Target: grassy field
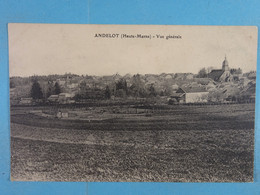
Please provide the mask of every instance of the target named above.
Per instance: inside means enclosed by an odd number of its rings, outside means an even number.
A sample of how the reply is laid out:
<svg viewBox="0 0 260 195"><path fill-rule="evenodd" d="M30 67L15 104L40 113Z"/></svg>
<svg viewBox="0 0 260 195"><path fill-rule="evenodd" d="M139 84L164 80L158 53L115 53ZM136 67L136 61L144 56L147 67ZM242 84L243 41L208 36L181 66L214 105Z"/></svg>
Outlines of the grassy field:
<svg viewBox="0 0 260 195"><path fill-rule="evenodd" d="M149 115L143 113L137 114L111 114L111 118L103 120L89 120L48 118L28 113L33 109L43 109L26 107L11 108L11 176L13 180L62 181L146 181L169 182L242 182L253 181L254 119L254 104L238 104L237 105L195 106L171 106L155 110Z"/></svg>

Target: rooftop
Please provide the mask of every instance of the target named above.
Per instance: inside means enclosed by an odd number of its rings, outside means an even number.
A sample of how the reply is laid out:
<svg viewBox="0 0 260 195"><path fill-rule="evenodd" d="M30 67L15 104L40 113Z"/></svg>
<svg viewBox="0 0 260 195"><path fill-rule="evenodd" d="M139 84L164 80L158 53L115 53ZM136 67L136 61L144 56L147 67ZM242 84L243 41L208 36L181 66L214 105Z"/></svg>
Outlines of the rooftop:
<svg viewBox="0 0 260 195"><path fill-rule="evenodd" d="M184 93L194 93L203 92L207 92L207 90L205 88L201 87L193 87L189 86L191 87L182 87L178 89L182 89L180 91L182 90ZM178 91L180 90L176 90Z"/></svg>
<svg viewBox="0 0 260 195"><path fill-rule="evenodd" d="M221 75L222 75L224 71L222 69L218 69L216 70L212 70L208 75L208 77L213 79L214 80L218 80Z"/></svg>

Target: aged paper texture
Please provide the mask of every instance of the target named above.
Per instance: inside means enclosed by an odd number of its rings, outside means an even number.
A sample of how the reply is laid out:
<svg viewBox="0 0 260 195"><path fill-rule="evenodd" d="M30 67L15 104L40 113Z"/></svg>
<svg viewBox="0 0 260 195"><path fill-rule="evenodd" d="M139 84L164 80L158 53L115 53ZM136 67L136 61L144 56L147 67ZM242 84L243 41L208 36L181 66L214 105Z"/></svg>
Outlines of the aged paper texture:
<svg viewBox="0 0 260 195"><path fill-rule="evenodd" d="M156 25L87 25L65 24L14 24L8 24L9 42L9 53L11 128L11 179L15 181L80 181L167 182L253 182L255 97L257 50L257 28L253 26L178 26Z"/></svg>

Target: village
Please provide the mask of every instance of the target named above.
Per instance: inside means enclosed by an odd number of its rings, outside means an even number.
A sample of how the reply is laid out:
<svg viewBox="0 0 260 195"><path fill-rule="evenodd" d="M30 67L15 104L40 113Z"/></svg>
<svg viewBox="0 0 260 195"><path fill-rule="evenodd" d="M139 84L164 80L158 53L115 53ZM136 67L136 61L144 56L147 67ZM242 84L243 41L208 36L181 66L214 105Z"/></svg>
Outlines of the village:
<svg viewBox="0 0 260 195"><path fill-rule="evenodd" d="M54 104L63 104L84 103L94 101L119 101L123 100L144 101L154 101L158 104L171 104L210 103L241 102L255 102L256 72L242 73L242 69L234 69L230 68L226 56L220 69L213 69L209 70L205 68L201 69L198 74L186 73L163 73L158 75L154 74L148 74L142 75L138 74L134 75L127 74L123 76L116 74L109 76L81 76L72 74L41 76L35 76L23 78L19 77L10 77L10 102L12 106L17 105L31 105L39 103ZM33 93L33 85L36 85Z"/></svg>
<svg viewBox="0 0 260 195"><path fill-rule="evenodd" d="M212 181L216 182L229 181L238 181L243 182L252 180L254 116L256 77L256 72L243 73L241 69L233 69L226 58L219 64L219 69L209 68L202 68L197 74L187 73L139 74L122 76L118 74L107 76L95 76L70 74L26 77L10 77L10 85L12 160L12 177L18 180L21 176L29 180L35 175L41 180L56 180L56 178L68 178L68 180L95 181L122 181L165 181L169 182L184 181ZM53 154L50 158L50 147ZM203 165L197 169L198 164ZM201 174L197 175L198 169Z"/></svg>

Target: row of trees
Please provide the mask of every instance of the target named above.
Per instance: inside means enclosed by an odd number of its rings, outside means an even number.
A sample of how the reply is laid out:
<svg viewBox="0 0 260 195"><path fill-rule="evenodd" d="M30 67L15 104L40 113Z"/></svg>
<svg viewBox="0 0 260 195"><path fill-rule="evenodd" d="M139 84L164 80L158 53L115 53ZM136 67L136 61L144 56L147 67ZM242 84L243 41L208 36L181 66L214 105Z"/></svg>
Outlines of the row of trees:
<svg viewBox="0 0 260 195"><path fill-rule="evenodd" d="M33 99L43 99L44 97L43 91L40 84L39 83L37 79L34 79L32 85L31 89L30 94ZM47 88L46 94L45 97L49 97L51 95L57 95L61 93L61 88L58 82L55 82L54 86L51 82L49 82Z"/></svg>
<svg viewBox="0 0 260 195"><path fill-rule="evenodd" d="M87 83L83 81L79 84L79 88L77 93L75 97L76 100L83 99L110 99L112 96L121 98L125 98L129 96L136 97L140 97L145 98L150 97L154 97L158 95L166 95L162 92L158 93L155 88L151 83L151 85L147 87L142 81L139 75L135 75L131 86L128 86L126 81L125 79L121 79L115 83L110 85L107 85L104 89L100 89L93 87L92 88L88 87ZM52 83L53 82L48 82L47 86L43 89L37 79L33 79L30 94L33 99L42 99L47 98L51 95L58 95L62 91L60 86L58 82Z"/></svg>
<svg viewBox="0 0 260 195"><path fill-rule="evenodd" d="M140 77L141 76L135 75L137 76L134 76L133 82L131 86L128 86L128 85L125 79L121 79L115 83L108 85L103 89L98 89L94 87L92 88L88 87L86 83L82 81L79 85L79 89L77 94L76 95L76 100L83 99L110 99L112 96L120 98L125 98L130 96L135 97L140 97L145 98L150 97L154 97L158 94L155 89L153 85L151 85L148 87L143 83Z"/></svg>

